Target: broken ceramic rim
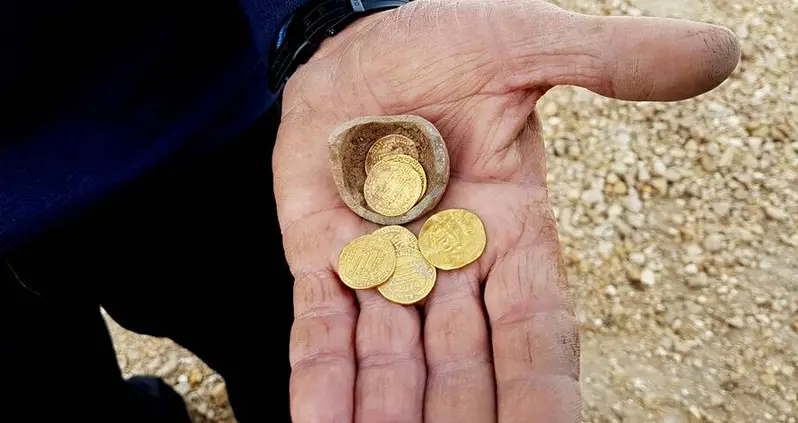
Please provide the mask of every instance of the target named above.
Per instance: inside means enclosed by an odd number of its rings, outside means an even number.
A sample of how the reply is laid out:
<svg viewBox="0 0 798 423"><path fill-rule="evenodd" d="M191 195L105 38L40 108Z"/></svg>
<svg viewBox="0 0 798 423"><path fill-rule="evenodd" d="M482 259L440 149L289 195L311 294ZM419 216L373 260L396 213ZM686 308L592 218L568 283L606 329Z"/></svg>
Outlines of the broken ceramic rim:
<svg viewBox="0 0 798 423"><path fill-rule="evenodd" d="M346 185L341 159L338 164L332 167L332 172L336 187L342 199L348 208L364 219L382 225L401 225L414 221L432 211L441 200L448 185L450 173L449 155L445 142L436 127L429 121L419 116L411 115L397 115L393 116L366 116L353 119L343 123L334 129L329 138L328 144L331 156L339 153L340 145L346 138L347 133L356 130L364 124L376 123L395 124L408 123L416 126L425 133L434 158L434 169L424 169L431 182L433 176L442 182L430 187L423 197L407 212L398 216L385 216L371 210L363 205L358 203L349 195L344 195L341 191Z"/></svg>

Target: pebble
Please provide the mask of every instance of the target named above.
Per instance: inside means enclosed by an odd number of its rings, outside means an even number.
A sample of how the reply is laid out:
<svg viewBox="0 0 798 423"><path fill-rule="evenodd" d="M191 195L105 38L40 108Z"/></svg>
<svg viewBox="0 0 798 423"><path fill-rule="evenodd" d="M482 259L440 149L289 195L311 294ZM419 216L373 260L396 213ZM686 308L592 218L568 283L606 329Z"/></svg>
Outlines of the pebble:
<svg viewBox="0 0 798 423"><path fill-rule="evenodd" d="M685 251L687 255L687 256L694 257L692 258L699 257L702 253L703 255L703 249L699 246L695 244L690 244L686 246Z"/></svg>
<svg viewBox="0 0 798 423"><path fill-rule="evenodd" d="M184 396L188 394L191 388L190 387L187 383L178 383L173 387L176 392L182 396Z"/></svg>
<svg viewBox="0 0 798 423"><path fill-rule="evenodd" d="M170 359L165 363L156 371L155 375L159 377L167 377L172 375L179 367L179 363L178 359Z"/></svg>
<svg viewBox="0 0 798 423"><path fill-rule="evenodd" d="M655 178L651 180L651 184L657 191L660 195L664 196L667 194L668 190L668 182L666 179L662 178Z"/></svg>
<svg viewBox="0 0 798 423"><path fill-rule="evenodd" d="M782 209L772 206L766 206L765 211L766 215L771 219L777 221L782 221L787 220L788 216L787 212Z"/></svg>
<svg viewBox="0 0 798 423"><path fill-rule="evenodd" d="M219 384L215 385L210 389L211 396L217 404L221 404L227 401L227 395L226 386L223 382Z"/></svg>
<svg viewBox="0 0 798 423"><path fill-rule="evenodd" d="M718 163L718 167L725 168L723 167L728 167L731 165L736 154L736 147L730 147L723 153Z"/></svg>
<svg viewBox="0 0 798 423"><path fill-rule="evenodd" d="M645 222L645 215L638 213L626 213L626 222L634 228L640 228L644 226Z"/></svg>
<svg viewBox="0 0 798 423"><path fill-rule="evenodd" d="M647 182L651 180L651 176L649 171L645 166L641 166L639 167L638 168L637 179L642 182Z"/></svg>
<svg viewBox="0 0 798 423"><path fill-rule="evenodd" d="M709 279L706 273L700 272L693 276L687 278L687 283L688 287L693 288L701 288L709 286Z"/></svg>
<svg viewBox="0 0 798 423"><path fill-rule="evenodd" d="M583 192L581 196L582 202L586 205L592 205L598 203L604 203L604 198L603 193L599 190L595 189L591 189Z"/></svg>
<svg viewBox="0 0 798 423"><path fill-rule="evenodd" d="M647 286L651 286L655 284L656 280L654 272L650 269L644 269L641 274L640 277L640 283Z"/></svg>
<svg viewBox="0 0 798 423"><path fill-rule="evenodd" d="M665 179L671 182L676 182L681 181L682 177L681 173L677 170L673 169L668 169L664 174Z"/></svg>
<svg viewBox="0 0 798 423"><path fill-rule="evenodd" d="M717 169L717 165L714 159L710 156L702 156L700 160L701 165L704 170L708 172L715 172Z"/></svg>
<svg viewBox="0 0 798 423"><path fill-rule="evenodd" d="M643 207L643 203L639 196L638 192L634 189L632 189L628 192L626 204L628 210L634 213L638 213L642 211Z"/></svg>
<svg viewBox="0 0 798 423"><path fill-rule="evenodd" d="M627 278L632 282L638 283L640 282L642 278L642 274L640 269L636 267L631 267L627 269Z"/></svg>
<svg viewBox="0 0 798 423"><path fill-rule="evenodd" d="M704 249L710 252L716 252L722 250L724 247L724 238L721 234L717 233L713 233L708 235L704 238L703 245Z"/></svg>
<svg viewBox="0 0 798 423"><path fill-rule="evenodd" d="M195 368L190 371L188 380L192 385L196 385L201 383L203 379L203 373L198 369Z"/></svg>
<svg viewBox="0 0 798 423"><path fill-rule="evenodd" d="M646 259L644 254L640 252L634 252L629 255L629 257L630 261L635 264L639 266L641 266L646 263L645 262Z"/></svg>
<svg viewBox="0 0 798 423"><path fill-rule="evenodd" d="M742 316L737 315L730 318L726 319L726 323L730 326L736 328L742 328L746 325Z"/></svg>
<svg viewBox="0 0 798 423"><path fill-rule="evenodd" d="M712 203L711 207L714 212L718 215L722 217L728 216L731 209L731 203L726 201L717 201L719 202Z"/></svg>

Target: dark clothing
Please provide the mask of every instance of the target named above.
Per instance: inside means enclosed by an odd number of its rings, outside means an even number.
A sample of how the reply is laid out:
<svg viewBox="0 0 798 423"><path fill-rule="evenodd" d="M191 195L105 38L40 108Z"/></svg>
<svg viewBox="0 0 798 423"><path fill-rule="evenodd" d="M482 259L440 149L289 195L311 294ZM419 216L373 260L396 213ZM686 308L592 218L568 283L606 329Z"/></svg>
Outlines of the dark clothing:
<svg viewBox="0 0 798 423"><path fill-rule="evenodd" d="M266 87L267 50L281 23L303 0L230 0L224 1L148 0L113 2L96 0L1 1L0 98L4 118L0 130L0 355L3 422L96 421L106 423L183 423L188 420L182 400L169 387L153 378L123 381L99 306L126 328L140 333L171 338L198 355L225 378L235 414L242 423L288 421L288 338L292 317L292 279L285 263L272 191L271 154L279 118L276 109L264 117L277 98Z"/></svg>
<svg viewBox="0 0 798 423"><path fill-rule="evenodd" d="M285 262L272 191L270 156L278 118L271 113L212 157L169 162L119 192L11 252L0 266L0 363L2 376L4 416L19 415L8 422L51 422L72 420L111 423L186 423L183 403L164 385L124 383L99 309L100 305L122 326L140 333L171 338L198 355L225 378L234 411L241 422L288 422L288 341L292 315L292 279ZM161 395L148 395L142 387L161 389Z"/></svg>
<svg viewBox="0 0 798 423"><path fill-rule="evenodd" d="M283 20L304 0L237 0L215 1L157 0L113 1L89 0L3 0L0 4L0 108L4 113L0 131L0 254L59 219L80 213L83 207L96 201L174 156L210 154L250 125L275 101L275 94L268 91L265 79L269 45Z"/></svg>

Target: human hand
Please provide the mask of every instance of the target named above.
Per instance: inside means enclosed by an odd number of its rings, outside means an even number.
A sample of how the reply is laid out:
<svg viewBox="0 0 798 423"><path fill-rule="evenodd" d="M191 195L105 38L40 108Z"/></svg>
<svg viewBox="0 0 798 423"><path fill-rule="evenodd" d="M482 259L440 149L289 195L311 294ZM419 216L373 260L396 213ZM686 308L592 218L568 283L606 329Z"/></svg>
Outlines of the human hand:
<svg viewBox="0 0 798 423"><path fill-rule="evenodd" d="M627 100L669 101L689 98L714 88L730 74L739 60L739 47L732 33L714 26L679 20L587 16L568 12L541 1L420 0L400 8L364 18L329 40L290 80L284 93L283 116L274 157L275 191L287 258L295 278L294 296L295 312L290 354L293 370L290 384L292 417L296 423L323 422L575 422L581 420L578 337L558 242L556 223L547 195L544 146L535 109L536 101L553 85L577 85L606 96ZM438 209L463 208L474 210L484 222L489 243L480 260L460 270L438 272L438 281L423 310L390 303L373 290L352 292L336 278L337 256L347 242L378 227L350 212L338 195L328 163L327 138L336 125L358 116L412 114L428 118L440 131L450 151L452 177ZM424 219L409 226L416 234Z"/></svg>

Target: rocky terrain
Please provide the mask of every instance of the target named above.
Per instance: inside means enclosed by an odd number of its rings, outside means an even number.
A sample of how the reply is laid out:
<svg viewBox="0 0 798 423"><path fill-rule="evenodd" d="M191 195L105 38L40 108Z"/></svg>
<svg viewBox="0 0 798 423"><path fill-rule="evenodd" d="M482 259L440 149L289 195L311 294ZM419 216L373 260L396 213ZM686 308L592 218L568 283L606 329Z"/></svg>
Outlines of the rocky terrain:
<svg viewBox="0 0 798 423"><path fill-rule="evenodd" d="M550 191L557 214L582 335L582 372L585 422L798 422L798 88L798 0L748 1L737 0L559 0L563 7L591 14L643 15L692 18L729 26L741 37L743 60L731 79L713 92L693 100L665 104L620 102L602 98L580 89L557 87L539 103L548 149ZM189 353L168 341L130 334L111 322L120 361L126 375L146 373L164 376L188 401L198 422L230 422L223 381Z"/></svg>

